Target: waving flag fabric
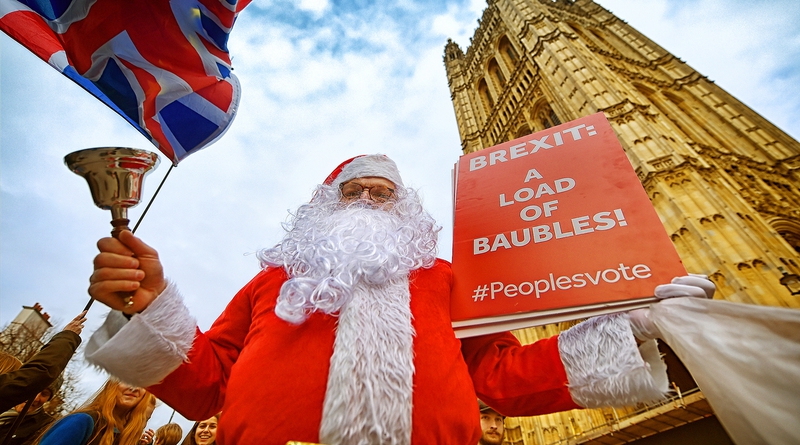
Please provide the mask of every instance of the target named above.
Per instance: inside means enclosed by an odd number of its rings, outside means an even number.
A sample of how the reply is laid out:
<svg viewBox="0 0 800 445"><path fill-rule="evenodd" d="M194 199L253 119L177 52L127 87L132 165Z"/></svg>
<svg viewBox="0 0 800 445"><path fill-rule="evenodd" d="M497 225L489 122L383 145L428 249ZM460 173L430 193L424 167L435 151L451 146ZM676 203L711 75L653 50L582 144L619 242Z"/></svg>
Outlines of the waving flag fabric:
<svg viewBox="0 0 800 445"><path fill-rule="evenodd" d="M237 15L251 0L0 0L0 29L116 111L144 135L175 164L187 156L209 144L222 135L235 116L240 94L239 83L233 74L227 47L227 40Z"/></svg>

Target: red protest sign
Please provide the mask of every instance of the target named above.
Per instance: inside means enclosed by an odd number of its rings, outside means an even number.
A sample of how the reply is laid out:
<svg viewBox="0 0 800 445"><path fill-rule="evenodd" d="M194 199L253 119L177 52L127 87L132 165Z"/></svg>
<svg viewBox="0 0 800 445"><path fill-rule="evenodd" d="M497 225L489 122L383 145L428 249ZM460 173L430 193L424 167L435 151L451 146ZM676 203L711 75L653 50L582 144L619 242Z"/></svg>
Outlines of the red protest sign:
<svg viewBox="0 0 800 445"><path fill-rule="evenodd" d="M605 116L599 113L461 157L456 166L453 267L455 277L451 307L453 326L459 336L469 336L573 319L644 306L651 301L654 287L686 272L649 199Z"/></svg>

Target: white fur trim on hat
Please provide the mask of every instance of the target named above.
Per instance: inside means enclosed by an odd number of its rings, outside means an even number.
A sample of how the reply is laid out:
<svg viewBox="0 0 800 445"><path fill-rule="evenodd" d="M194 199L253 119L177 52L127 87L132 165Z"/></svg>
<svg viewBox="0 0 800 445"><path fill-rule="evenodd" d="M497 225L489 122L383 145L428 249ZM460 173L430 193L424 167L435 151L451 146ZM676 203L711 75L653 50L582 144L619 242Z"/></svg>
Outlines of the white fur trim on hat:
<svg viewBox="0 0 800 445"><path fill-rule="evenodd" d="M340 184L353 179L365 177L379 177L387 179L391 181L397 186L404 186L398 169L395 163L388 156L379 154L367 155L354 158L347 164L343 168L341 172L334 180L331 185L338 187Z"/></svg>

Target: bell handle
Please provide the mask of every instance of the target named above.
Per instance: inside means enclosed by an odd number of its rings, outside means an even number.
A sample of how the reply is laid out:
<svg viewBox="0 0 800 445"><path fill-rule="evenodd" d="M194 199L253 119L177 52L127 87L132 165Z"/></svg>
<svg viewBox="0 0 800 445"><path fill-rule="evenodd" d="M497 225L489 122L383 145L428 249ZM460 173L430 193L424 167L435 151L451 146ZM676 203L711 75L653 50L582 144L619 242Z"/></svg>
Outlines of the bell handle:
<svg viewBox="0 0 800 445"><path fill-rule="evenodd" d="M124 231L130 231L128 225L130 221L126 218L119 218L111 220L111 224L113 228L111 232L112 237L118 239L121 232Z"/></svg>
<svg viewBox="0 0 800 445"><path fill-rule="evenodd" d="M129 220L126 218L119 218L111 221L113 228L111 232L112 237L118 239L121 232L124 231L130 231L129 226L128 228ZM91 307L95 300L90 297L88 301L83 310L84 311L88 311Z"/></svg>

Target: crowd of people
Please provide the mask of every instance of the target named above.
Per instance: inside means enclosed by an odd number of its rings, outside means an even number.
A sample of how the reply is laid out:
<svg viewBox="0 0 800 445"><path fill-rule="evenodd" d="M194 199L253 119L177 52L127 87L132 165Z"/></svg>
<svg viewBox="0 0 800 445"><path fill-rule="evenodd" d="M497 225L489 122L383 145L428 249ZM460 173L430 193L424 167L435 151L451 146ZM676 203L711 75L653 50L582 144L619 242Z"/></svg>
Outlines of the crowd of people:
<svg viewBox="0 0 800 445"><path fill-rule="evenodd" d="M206 445L222 442L232 444L302 442L351 445L431 443L457 445L502 442L504 416L532 416L572 409L629 405L661 399L668 391L666 373L654 340L662 335L646 309L591 318L554 337L524 346L509 332L456 339L448 313L454 276L449 263L436 257L438 225L424 209L415 189L405 187L395 163L384 155L364 155L345 161L316 189L312 199L293 213L282 242L258 253L263 270L239 292L209 330L200 332L175 283L166 279L157 251L127 231L99 241L89 288L90 296L113 309L85 347L88 362L114 375L83 407L52 423L30 443L81 445L175 444L181 436L179 429L171 425L145 430L158 398L196 422L181 444ZM703 276L686 276L655 288L656 298L712 297L716 287ZM28 399L46 387L45 383L23 398Z"/></svg>
<svg viewBox="0 0 800 445"><path fill-rule="evenodd" d="M146 389L129 385L112 377L78 409L56 419L45 412L44 406L57 388L51 387L46 388L36 395L25 418L32 420L14 425L14 420L20 416L21 407L26 403L15 406L0 417L0 443L18 445L179 445L215 445L219 414L203 421L197 421L184 439L182 427L176 423L168 423L155 430L145 428L157 404L157 398ZM21 363L8 354L0 353L0 375L12 372L20 367ZM43 419L39 413L45 413Z"/></svg>
<svg viewBox="0 0 800 445"><path fill-rule="evenodd" d="M0 438L1 445L177 445L183 437L182 427L175 423L169 423L154 430L145 428L158 402L156 397L146 389L127 384L113 377L109 378L101 388L80 407L71 413L58 417L49 413L46 406L59 391L63 381L62 373L81 342L80 335L86 320L84 311L66 325L63 330L55 335L31 358L24 363L11 354L0 352ZM216 441L216 427L219 414L210 419L196 423L182 443L186 445L214 445Z"/></svg>

